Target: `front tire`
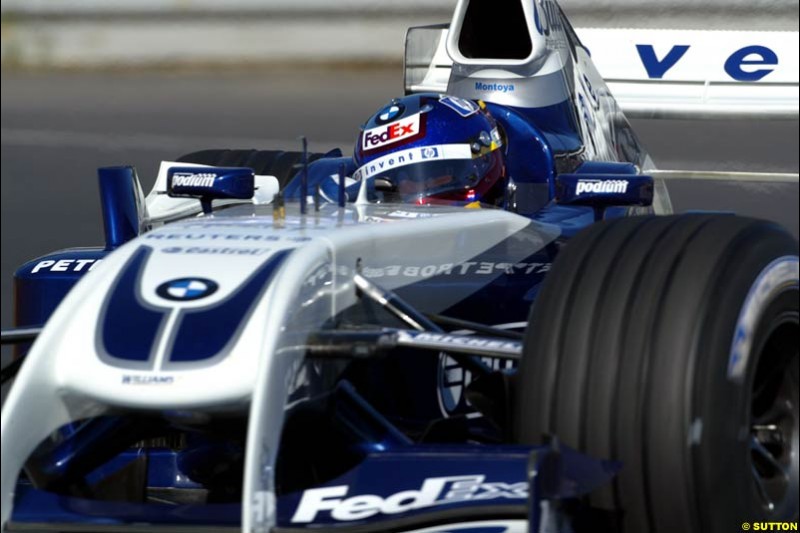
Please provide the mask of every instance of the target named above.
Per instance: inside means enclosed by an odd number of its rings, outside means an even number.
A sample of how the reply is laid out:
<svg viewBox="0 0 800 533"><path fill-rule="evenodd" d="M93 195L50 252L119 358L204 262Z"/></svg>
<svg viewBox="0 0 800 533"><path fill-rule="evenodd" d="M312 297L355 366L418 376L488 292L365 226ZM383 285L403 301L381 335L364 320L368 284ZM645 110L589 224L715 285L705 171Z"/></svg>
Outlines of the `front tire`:
<svg viewBox="0 0 800 533"><path fill-rule="evenodd" d="M527 331L515 402L515 431L519 442L538 444L544 434L556 434L564 443L596 457L623 461L623 470L613 486L591 496L591 505L617 512L623 532L727 532L740 530L742 522L793 520L798 514L798 247L792 236L771 223L732 216L695 215L689 216L630 218L597 224L571 240L559 256L536 301Z"/></svg>

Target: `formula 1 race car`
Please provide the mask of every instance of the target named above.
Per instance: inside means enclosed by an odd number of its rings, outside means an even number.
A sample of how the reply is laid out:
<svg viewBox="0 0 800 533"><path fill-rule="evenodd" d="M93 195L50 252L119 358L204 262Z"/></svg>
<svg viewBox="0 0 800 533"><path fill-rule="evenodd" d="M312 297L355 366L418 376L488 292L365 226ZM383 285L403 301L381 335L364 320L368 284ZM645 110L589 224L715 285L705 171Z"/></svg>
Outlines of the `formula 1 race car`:
<svg viewBox="0 0 800 533"><path fill-rule="evenodd" d="M798 520L798 324L798 243L774 223L723 214L672 215L666 188L671 173L656 170L580 40L555 2L459 0L451 25L414 28L407 34L406 96L390 101L363 125L353 154L209 149L163 163L153 191L145 198L131 166L99 169L106 247L62 250L22 265L15 275L17 327L3 332L3 343L17 344L17 358L3 370L2 382L15 379L2 412L2 531L417 531L477 532L624 531L731 532L745 522ZM736 103L661 101L652 104L656 114L735 111ZM759 86L728 87L756 103ZM797 113L797 87L789 112Z"/></svg>

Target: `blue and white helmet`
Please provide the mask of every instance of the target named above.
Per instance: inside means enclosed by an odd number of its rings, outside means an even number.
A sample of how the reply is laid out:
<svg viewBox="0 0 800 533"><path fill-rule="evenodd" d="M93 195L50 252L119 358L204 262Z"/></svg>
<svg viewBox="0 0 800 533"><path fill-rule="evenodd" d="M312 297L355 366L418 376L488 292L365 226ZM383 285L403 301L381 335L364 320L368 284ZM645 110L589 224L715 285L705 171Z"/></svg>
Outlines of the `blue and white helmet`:
<svg viewBox="0 0 800 533"><path fill-rule="evenodd" d="M506 183L501 134L495 121L482 104L456 97L429 93L421 93L393 100L369 119L359 137L354 153L354 158L357 169L352 176L357 180L367 179L368 194L375 200L385 202L413 202L418 204L441 203L469 204L477 202L495 204L502 200Z"/></svg>

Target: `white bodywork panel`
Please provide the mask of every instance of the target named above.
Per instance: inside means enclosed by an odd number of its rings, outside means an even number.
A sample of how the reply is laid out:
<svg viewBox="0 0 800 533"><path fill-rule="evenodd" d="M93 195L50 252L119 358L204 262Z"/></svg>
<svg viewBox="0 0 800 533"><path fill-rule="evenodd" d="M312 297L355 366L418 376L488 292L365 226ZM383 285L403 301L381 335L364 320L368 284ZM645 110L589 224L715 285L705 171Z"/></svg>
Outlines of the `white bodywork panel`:
<svg viewBox="0 0 800 533"><path fill-rule="evenodd" d="M626 114L633 117L710 117L725 116L798 117L798 32L703 31L699 30L620 30L584 28L576 31L590 52L597 67ZM742 49L751 49L754 53L737 55ZM775 54L774 62L770 59L768 50ZM764 75L758 81L745 79ZM653 70L649 76L645 62Z"/></svg>

